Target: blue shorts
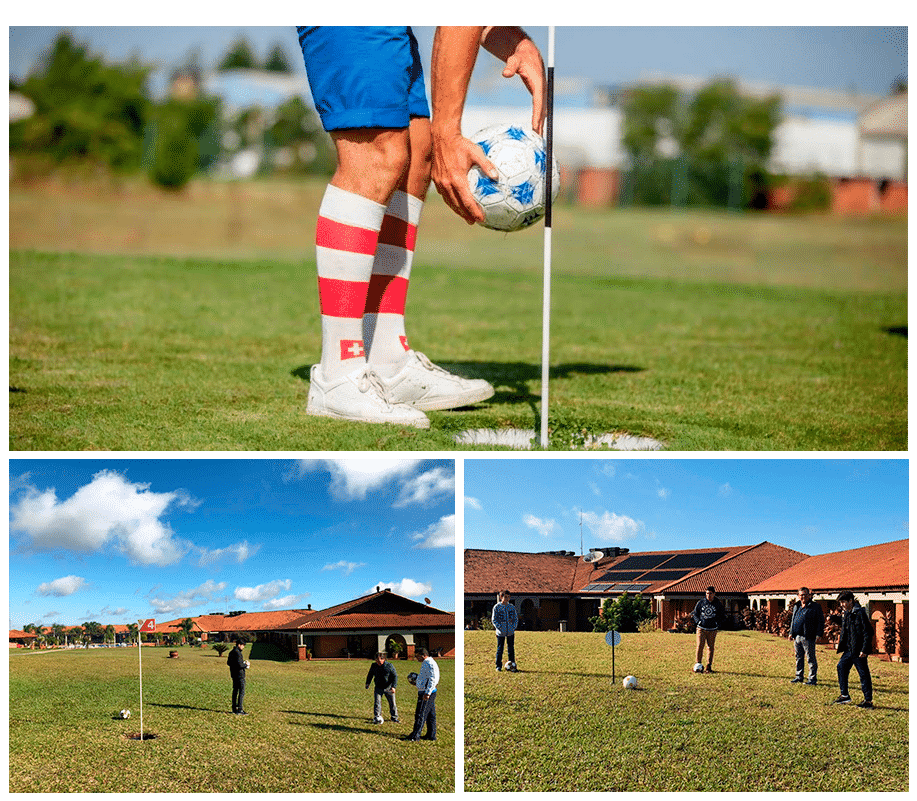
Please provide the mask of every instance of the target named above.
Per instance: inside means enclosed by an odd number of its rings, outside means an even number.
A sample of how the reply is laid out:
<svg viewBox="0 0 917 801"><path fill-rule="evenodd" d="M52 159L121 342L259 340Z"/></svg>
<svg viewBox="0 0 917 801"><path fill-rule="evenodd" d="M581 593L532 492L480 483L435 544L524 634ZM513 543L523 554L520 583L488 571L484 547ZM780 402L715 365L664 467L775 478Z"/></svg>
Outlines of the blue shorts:
<svg viewBox="0 0 917 801"><path fill-rule="evenodd" d="M314 103L326 131L354 128L407 128L411 117L430 117L418 47L410 27L321 26L297 28Z"/></svg>

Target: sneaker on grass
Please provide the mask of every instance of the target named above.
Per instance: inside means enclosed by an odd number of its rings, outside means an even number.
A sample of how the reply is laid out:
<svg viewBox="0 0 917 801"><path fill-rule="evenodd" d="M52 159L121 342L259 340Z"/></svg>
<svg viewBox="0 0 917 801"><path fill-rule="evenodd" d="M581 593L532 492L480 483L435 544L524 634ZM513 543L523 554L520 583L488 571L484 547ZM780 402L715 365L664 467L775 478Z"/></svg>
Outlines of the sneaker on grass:
<svg viewBox="0 0 917 801"><path fill-rule="evenodd" d="M379 376L367 365L339 378L326 381L322 373L320 363L311 367L307 414L368 423L385 423L423 428L430 428L429 419L420 411L412 406L393 400Z"/></svg>
<svg viewBox="0 0 917 801"><path fill-rule="evenodd" d="M856 705L860 708L874 708L872 701L868 700L864 700L864 701Z"/></svg>
<svg viewBox="0 0 917 801"><path fill-rule="evenodd" d="M422 353L410 349L407 362L394 376L382 378L388 393L389 399L393 402L409 404L415 408L424 411L452 409L486 400L494 395L494 388L484 379L467 379L453 374L434 364Z"/></svg>
<svg viewBox="0 0 917 801"><path fill-rule="evenodd" d="M847 704L851 703L851 699L849 696L841 695L832 703L837 704Z"/></svg>

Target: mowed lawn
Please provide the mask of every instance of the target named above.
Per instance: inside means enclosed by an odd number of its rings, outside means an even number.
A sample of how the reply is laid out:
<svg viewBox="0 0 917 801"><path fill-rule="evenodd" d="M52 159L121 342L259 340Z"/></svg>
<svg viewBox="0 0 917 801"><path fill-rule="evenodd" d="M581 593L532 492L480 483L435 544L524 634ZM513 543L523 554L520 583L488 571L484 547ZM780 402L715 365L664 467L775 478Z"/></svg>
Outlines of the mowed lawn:
<svg viewBox="0 0 917 801"><path fill-rule="evenodd" d="M15 450L480 450L495 446L455 444L455 436L469 429L541 429L542 235L537 229L506 236L463 224L432 192L422 218L408 301L408 335L413 346L450 370L491 381L497 395L471 408L431 413L430 431L347 423L305 415L309 368L320 356L320 331L313 241L321 183L226 185L198 183L183 195L165 196L127 184L117 188L13 185L10 194L10 449ZM669 450L907 450L907 219L844 219L662 210L587 210L560 205L554 223L551 347L550 448L575 449L591 434L622 433L654 438Z"/></svg>
<svg viewBox="0 0 917 801"><path fill-rule="evenodd" d="M179 648L179 659L168 659L168 648L143 648L144 731L157 737L141 742L127 737L140 731L137 649L98 649L44 653L10 652L9 792L453 792L455 788L455 662L440 659L441 678L438 703L439 741L406 742L400 739L411 731L416 694L406 676L418 663L397 660L400 724L372 725L372 690L363 690L368 660L296 662L258 658L257 646L247 678L246 717L230 714L231 683L225 659L211 650ZM133 711L130 720L112 719L125 706Z"/></svg>
<svg viewBox="0 0 917 801"><path fill-rule="evenodd" d="M838 695L835 652L819 646L819 684L815 687L790 684L795 664L791 642L758 632L723 632L717 640L714 674L693 674L694 636L663 633L625 634L615 652L616 683L611 682L611 651L601 634L522 631L516 637L517 674L494 672L494 632L465 632L465 790L470 791L744 791L840 792L845 791L907 791L909 754L908 713L908 666L870 658L877 708L869 710L831 704ZM625 691L620 682L626 674L637 675L640 689ZM854 670L850 690L856 704L863 699Z"/></svg>

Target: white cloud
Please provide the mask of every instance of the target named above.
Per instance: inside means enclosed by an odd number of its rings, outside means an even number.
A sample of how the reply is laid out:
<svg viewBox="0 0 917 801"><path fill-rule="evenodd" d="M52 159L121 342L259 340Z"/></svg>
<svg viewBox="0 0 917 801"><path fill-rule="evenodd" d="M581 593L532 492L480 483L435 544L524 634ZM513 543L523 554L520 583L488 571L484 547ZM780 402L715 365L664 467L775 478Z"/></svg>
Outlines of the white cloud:
<svg viewBox="0 0 917 801"><path fill-rule="evenodd" d="M592 534L602 540L614 542L622 542L635 536L644 529L644 524L631 518L606 511L601 515L591 512L584 512L582 518L584 525L588 527Z"/></svg>
<svg viewBox="0 0 917 801"><path fill-rule="evenodd" d="M56 579L50 582L40 584L37 590L38 594L44 596L51 596L62 597L70 595L89 585L83 577L73 575L69 575L64 577Z"/></svg>
<svg viewBox="0 0 917 801"><path fill-rule="evenodd" d="M294 472L288 475L288 479L299 478L320 469L325 469L332 475L331 493L337 500L364 500L369 492L379 489L395 479L409 476L416 471L420 460L364 459L349 459L337 460L315 459L297 460Z"/></svg>
<svg viewBox="0 0 917 801"><path fill-rule="evenodd" d="M198 559L198 566L203 567L213 565L225 560L238 564L241 564L260 550L260 545L250 546L246 540L223 548L216 549L198 548L200 555Z"/></svg>
<svg viewBox="0 0 917 801"><path fill-rule="evenodd" d="M471 508L478 510L482 510L483 508L482 503L476 498L469 496L465 496L464 501L465 505Z"/></svg>
<svg viewBox="0 0 917 801"><path fill-rule="evenodd" d="M288 579L284 580L276 580L253 587L237 587L234 592L234 596L237 600L251 602L263 602L268 601L276 597L280 592L287 591L291 588L292 581Z"/></svg>
<svg viewBox="0 0 917 801"><path fill-rule="evenodd" d="M616 464L612 461L606 461L600 470L602 474L610 478L614 477L616 473Z"/></svg>
<svg viewBox="0 0 917 801"><path fill-rule="evenodd" d="M399 582L390 583L384 582L375 585L371 591L374 592L377 585L381 589L391 589L392 592L407 597L416 597L428 595L432 592L432 585L415 581L409 578L404 578Z"/></svg>
<svg viewBox="0 0 917 801"><path fill-rule="evenodd" d="M601 496L601 491L597 484L593 482L589 482L589 486L594 495Z"/></svg>
<svg viewBox="0 0 917 801"><path fill-rule="evenodd" d="M420 548L430 548L455 547L455 515L449 515L443 517L438 521L432 524L423 532L413 535L413 539L420 541L414 547Z"/></svg>
<svg viewBox="0 0 917 801"><path fill-rule="evenodd" d="M663 499L667 499L670 495L670 490L660 486L657 490L657 496Z"/></svg>
<svg viewBox="0 0 917 801"><path fill-rule="evenodd" d="M298 609L301 605L301 601L310 596L309 592L304 594L294 594L282 597L276 598L263 604L262 608L267 610L276 609Z"/></svg>
<svg viewBox="0 0 917 801"><path fill-rule="evenodd" d="M531 514L524 514L523 519L525 525L538 531L542 536L547 537L559 529L555 519L543 520Z"/></svg>
<svg viewBox="0 0 917 801"><path fill-rule="evenodd" d="M328 570L339 570L343 571L344 575L349 575L357 568L365 566L367 564L362 562L359 563L342 560L332 564L326 564L321 568L323 571Z"/></svg>
<svg viewBox="0 0 917 801"><path fill-rule="evenodd" d="M733 491L729 483L725 483L719 487L718 493L720 497L726 497L730 495Z"/></svg>
<svg viewBox="0 0 917 801"><path fill-rule="evenodd" d="M217 583L209 579L205 583L196 588L180 592L173 596L151 598L150 602L157 614L170 614L201 605L203 603L209 601L218 593L222 592L227 586L225 582Z"/></svg>
<svg viewBox="0 0 917 801"><path fill-rule="evenodd" d="M80 488L69 499L59 500L53 488L41 491L32 486L10 508L10 530L26 536L30 548L41 551L64 549L81 553L93 553L110 544L122 552L135 564L165 566L178 562L191 545L177 537L169 526L160 519L173 506L193 507L196 503L182 490L160 493L150 491L148 484L132 483L119 474L109 470L103 470L95 475L90 483Z"/></svg>
<svg viewBox="0 0 917 801"><path fill-rule="evenodd" d="M436 467L409 480L403 485L393 506L398 508L414 504L424 504L436 500L442 496L454 493L455 487L455 478L454 471L443 467Z"/></svg>

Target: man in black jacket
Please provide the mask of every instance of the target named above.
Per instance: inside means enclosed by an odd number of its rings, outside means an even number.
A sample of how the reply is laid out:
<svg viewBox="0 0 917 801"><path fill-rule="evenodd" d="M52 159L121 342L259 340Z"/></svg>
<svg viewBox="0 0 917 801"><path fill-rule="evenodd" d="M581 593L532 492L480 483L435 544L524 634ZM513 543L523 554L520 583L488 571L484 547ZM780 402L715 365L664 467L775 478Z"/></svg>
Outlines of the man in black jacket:
<svg viewBox="0 0 917 801"><path fill-rule="evenodd" d="M868 661L868 655L872 649L873 629L867 613L856 600L852 592L844 591L838 597L838 602L843 611L842 627L837 649L842 655L838 663L837 668L840 696L834 703L839 704L852 703L848 691L848 680L851 667L855 667L859 675L864 699L858 706L862 708L872 708L872 684Z"/></svg>
<svg viewBox="0 0 917 801"><path fill-rule="evenodd" d="M382 698L385 697L388 702L391 719L395 723L399 722L399 718L396 704L395 695L397 684L397 673L393 665L386 660L385 652L379 652L370 667L366 677L366 688L368 689L371 681L374 681L374 705L373 722L377 724L383 724L382 707Z"/></svg>
<svg viewBox="0 0 917 801"><path fill-rule="evenodd" d="M243 701L245 693L246 678L246 670L250 664L244 658L243 653L244 643L243 639L235 639L235 647L231 650L227 660L233 685L232 694L232 713L237 714L247 714L243 709Z"/></svg>
<svg viewBox="0 0 917 801"><path fill-rule="evenodd" d="M710 586L705 593L705 597L698 602L692 614L697 626L697 642L696 663L703 664L703 654L705 643L708 650L708 660L705 669L706 674L714 672L712 668L716 635L725 621L726 613L724 605L716 596L714 587Z"/></svg>
<svg viewBox="0 0 917 801"><path fill-rule="evenodd" d="M808 685L816 685L818 667L816 653L816 640L824 634L824 616L820 605L812 599L811 591L806 587L801 587L798 592L798 601L794 604L789 636L794 642L796 661L796 673L792 683L804 683ZM809 661L809 677L803 681L805 661Z"/></svg>

